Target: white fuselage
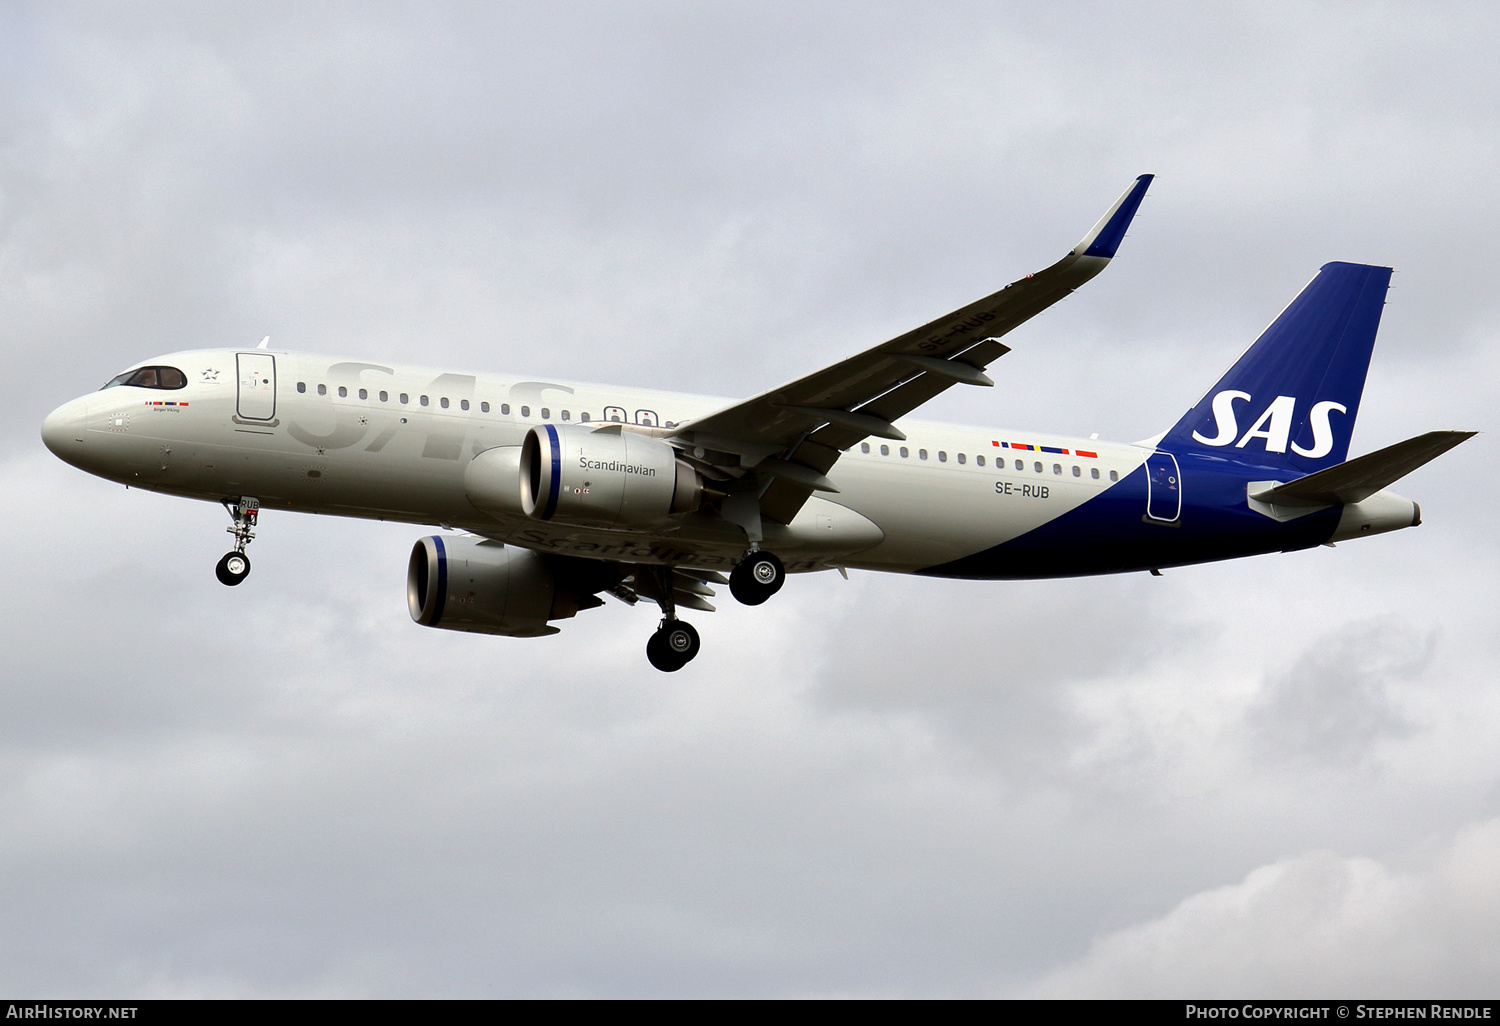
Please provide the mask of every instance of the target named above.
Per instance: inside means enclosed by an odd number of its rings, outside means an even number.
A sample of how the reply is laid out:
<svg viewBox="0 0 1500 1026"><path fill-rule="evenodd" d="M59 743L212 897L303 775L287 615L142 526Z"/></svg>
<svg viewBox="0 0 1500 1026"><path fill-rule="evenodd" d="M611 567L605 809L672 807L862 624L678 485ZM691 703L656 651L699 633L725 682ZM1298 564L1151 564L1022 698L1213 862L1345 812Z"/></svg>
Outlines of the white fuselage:
<svg viewBox="0 0 1500 1026"><path fill-rule="evenodd" d="M55 411L42 430L50 448L83 470L134 486L211 501L254 495L263 507L454 527L541 551L649 563L676 563L710 569L733 566L745 549L744 533L715 516L681 515L653 530L582 528L542 522L495 501L477 509L466 473L479 453L520 446L527 431L539 424L622 423L666 429L729 406L729 399L626 387L439 371L274 351L197 349L146 362L181 368L188 384L174 390L118 385L81 397ZM767 524L765 545L782 554L792 571L841 566L908 572L949 562L1016 538L1088 501L1141 466L1151 449L1017 431L902 420L906 442L867 441L845 452L829 474L839 492L814 494L789 526Z"/></svg>

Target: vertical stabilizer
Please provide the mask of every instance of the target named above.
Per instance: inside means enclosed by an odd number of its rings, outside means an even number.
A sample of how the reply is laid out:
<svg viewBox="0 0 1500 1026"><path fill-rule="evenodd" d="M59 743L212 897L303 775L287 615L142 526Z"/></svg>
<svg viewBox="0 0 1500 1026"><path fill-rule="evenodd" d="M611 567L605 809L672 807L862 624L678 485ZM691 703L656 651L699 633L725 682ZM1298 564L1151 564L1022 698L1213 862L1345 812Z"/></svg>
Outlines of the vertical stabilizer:
<svg viewBox="0 0 1500 1026"><path fill-rule="evenodd" d="M1162 439L1160 447L1173 452L1199 451L1269 467L1283 468L1300 475L1337 465L1346 459L1392 269L1334 261L1323 266L1317 275L1216 384Z"/></svg>

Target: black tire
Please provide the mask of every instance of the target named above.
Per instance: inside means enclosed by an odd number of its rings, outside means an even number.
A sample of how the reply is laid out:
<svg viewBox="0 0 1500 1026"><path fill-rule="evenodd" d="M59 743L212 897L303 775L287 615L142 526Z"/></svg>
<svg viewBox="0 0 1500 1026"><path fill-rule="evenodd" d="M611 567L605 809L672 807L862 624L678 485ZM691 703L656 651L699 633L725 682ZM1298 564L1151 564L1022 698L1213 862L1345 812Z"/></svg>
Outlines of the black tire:
<svg viewBox="0 0 1500 1026"><path fill-rule="evenodd" d="M655 668L664 672L674 672L682 668L698 654L701 644L698 633L691 625L681 621L669 621L661 626L648 640L647 649L648 659Z"/></svg>
<svg viewBox="0 0 1500 1026"><path fill-rule="evenodd" d="M215 572L219 581L226 586L235 586L243 582L250 572L250 562L247 556L242 552L229 552L223 556L216 566Z"/></svg>
<svg viewBox="0 0 1500 1026"><path fill-rule="evenodd" d="M661 631L656 631L648 640L646 651L648 659L652 666L661 672L674 672L686 664L679 660L666 646L664 636Z"/></svg>
<svg viewBox="0 0 1500 1026"><path fill-rule="evenodd" d="M772 552L759 551L748 556L735 567L730 576L730 591L740 603L752 606L762 604L781 589L786 577L784 565Z"/></svg>

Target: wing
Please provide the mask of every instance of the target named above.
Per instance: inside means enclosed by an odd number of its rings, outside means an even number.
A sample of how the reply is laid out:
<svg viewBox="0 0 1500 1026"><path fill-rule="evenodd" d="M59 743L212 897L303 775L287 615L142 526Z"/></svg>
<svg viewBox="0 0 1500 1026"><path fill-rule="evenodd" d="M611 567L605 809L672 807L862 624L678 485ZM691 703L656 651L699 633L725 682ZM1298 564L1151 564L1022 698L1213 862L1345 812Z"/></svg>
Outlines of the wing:
<svg viewBox="0 0 1500 1026"><path fill-rule="evenodd" d="M870 436L901 440L904 436L891 423L955 384L993 385L982 370L1010 349L998 339L1066 296L1099 273L1112 259L1154 176L1142 174L1076 247L1056 263L917 329L791 383L679 427L674 437L708 454L706 470L721 469L727 455L754 472L740 479L740 487L758 493L760 513L780 523L789 523L813 490L837 491L827 475L842 451Z"/></svg>

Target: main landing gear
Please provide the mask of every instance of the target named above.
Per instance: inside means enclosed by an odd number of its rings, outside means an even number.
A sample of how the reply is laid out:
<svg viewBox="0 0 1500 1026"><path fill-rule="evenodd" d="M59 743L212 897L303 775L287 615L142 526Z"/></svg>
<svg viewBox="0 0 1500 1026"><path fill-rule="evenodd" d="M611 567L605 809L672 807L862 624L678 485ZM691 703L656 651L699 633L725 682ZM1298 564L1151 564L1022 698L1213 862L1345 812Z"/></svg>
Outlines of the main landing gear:
<svg viewBox="0 0 1500 1026"><path fill-rule="evenodd" d="M221 558L215 569L218 580L226 586L237 586L249 575L251 564L244 550L255 535L254 530L260 506L257 498L245 496L235 501L224 500L223 504L233 520L233 525L226 530L235 537L234 549Z"/></svg>
<svg viewBox="0 0 1500 1026"><path fill-rule="evenodd" d="M656 567L649 570L652 587L663 615L657 630L648 641L646 649L648 659L655 669L665 672L675 672L692 660L700 652L701 644L698 632L690 624L676 618L675 584L671 567Z"/></svg>
<svg viewBox="0 0 1500 1026"><path fill-rule="evenodd" d="M648 641L646 648L648 659L656 669L666 672L674 672L687 664L698 654L701 644L698 633L690 623L664 616L658 629Z"/></svg>
<svg viewBox="0 0 1500 1026"><path fill-rule="evenodd" d="M786 572L782 561L772 553L756 549L749 552L730 574L730 592L740 603L752 606L762 604L781 589L785 581Z"/></svg>
<svg viewBox="0 0 1500 1026"><path fill-rule="evenodd" d="M695 605L698 594L713 594L704 588L695 593L690 581L686 586L671 567L640 567L636 571L636 590L629 598L633 602L635 594L656 598L663 615L658 628L646 645L648 660L656 669L674 673L695 658L701 647L698 632L689 624L676 618L677 588L683 588L683 600L695 608L712 609L711 605ZM727 582L734 597L746 605L759 605L778 592L785 582L786 572L783 563L774 554L756 549L751 550L733 570ZM723 584L725 578L711 573L707 578L693 578Z"/></svg>

